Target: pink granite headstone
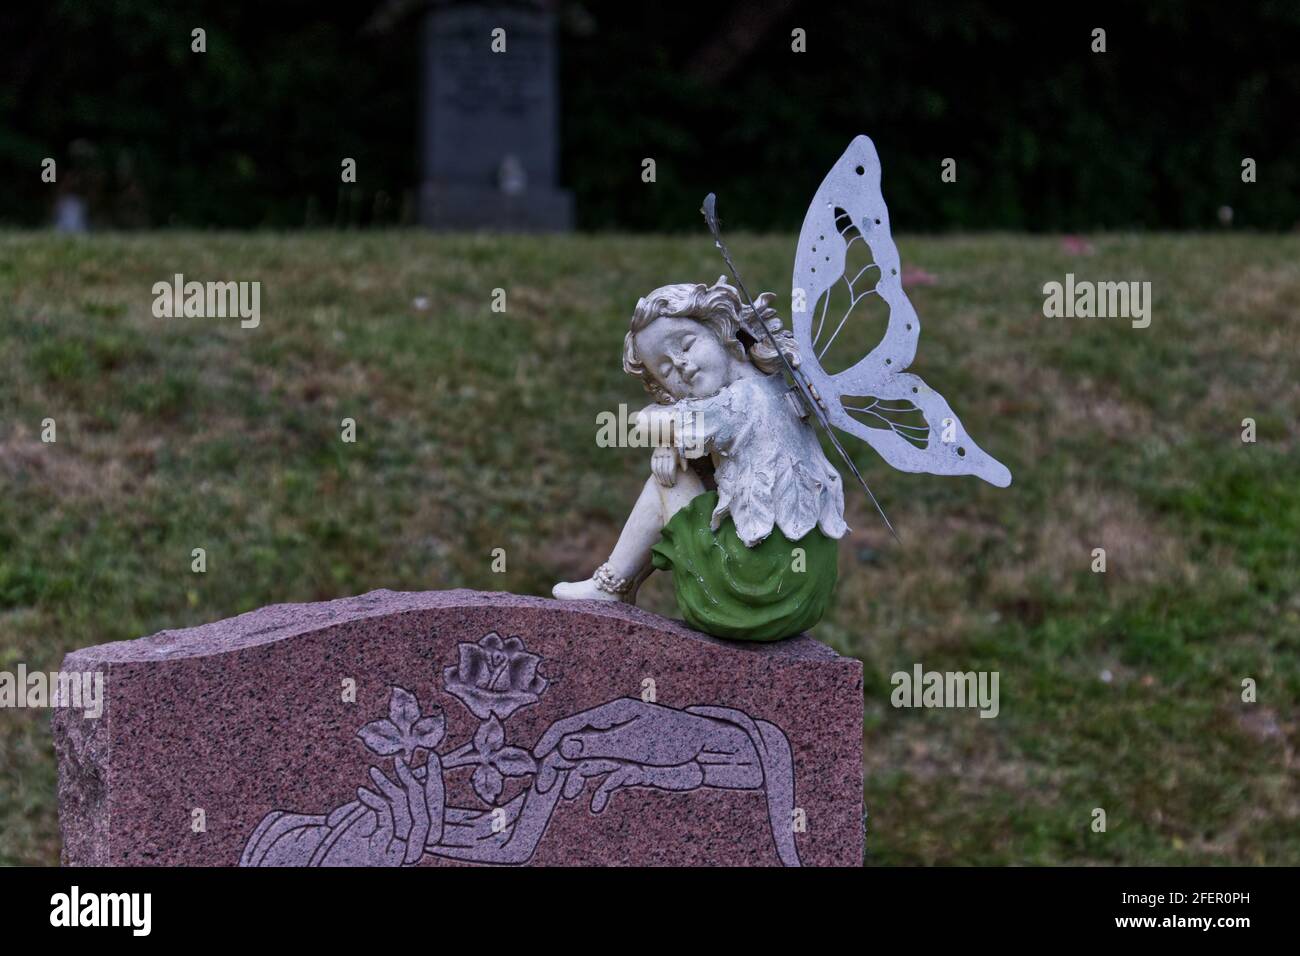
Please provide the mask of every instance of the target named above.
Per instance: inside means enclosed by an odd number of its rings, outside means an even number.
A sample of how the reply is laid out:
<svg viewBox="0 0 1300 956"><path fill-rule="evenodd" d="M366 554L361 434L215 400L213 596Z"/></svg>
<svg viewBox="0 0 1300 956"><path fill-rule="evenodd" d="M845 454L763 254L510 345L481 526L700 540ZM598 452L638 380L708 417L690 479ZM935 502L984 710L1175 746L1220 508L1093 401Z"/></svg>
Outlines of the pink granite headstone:
<svg viewBox="0 0 1300 956"><path fill-rule="evenodd" d="M103 672L106 701L100 719L61 709L54 714L64 863L274 866L488 864L858 865L862 856L862 666L803 635L777 644L749 645L714 640L667 619L622 604L571 602L464 590L420 593L377 592L325 603L272 606L214 624L78 650L65 658L64 671Z"/></svg>

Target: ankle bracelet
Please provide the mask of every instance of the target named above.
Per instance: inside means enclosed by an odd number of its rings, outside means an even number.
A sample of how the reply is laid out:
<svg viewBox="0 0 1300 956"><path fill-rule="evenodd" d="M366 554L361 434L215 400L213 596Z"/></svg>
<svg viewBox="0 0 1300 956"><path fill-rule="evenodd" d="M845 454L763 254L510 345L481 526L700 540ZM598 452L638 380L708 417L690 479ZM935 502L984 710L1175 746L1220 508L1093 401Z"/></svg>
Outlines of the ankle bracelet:
<svg viewBox="0 0 1300 956"><path fill-rule="evenodd" d="M618 595L626 594L631 588L633 583L631 579L617 576L609 564L605 563L598 568L593 575L593 580L597 587L601 590Z"/></svg>

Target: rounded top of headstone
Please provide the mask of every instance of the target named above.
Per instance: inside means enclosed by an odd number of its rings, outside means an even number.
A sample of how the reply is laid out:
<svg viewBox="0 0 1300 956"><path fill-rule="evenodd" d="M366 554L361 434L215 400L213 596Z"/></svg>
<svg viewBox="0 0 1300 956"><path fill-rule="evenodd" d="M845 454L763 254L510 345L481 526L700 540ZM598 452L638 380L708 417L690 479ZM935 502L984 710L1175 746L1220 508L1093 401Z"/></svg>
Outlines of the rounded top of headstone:
<svg viewBox="0 0 1300 956"><path fill-rule="evenodd" d="M700 633L679 622L620 602L562 601L503 592L487 592L464 589L417 592L401 592L383 589L351 597L312 603L271 605L220 621L184 629L168 630L134 640L112 642L76 650L65 657L65 669L85 668L97 663L138 663L208 657L260 646L308 633L422 611L468 609L528 610L546 617L546 625L558 629L583 629L597 618L607 625L610 620L691 641L715 645L732 651L791 660L826 661L840 656L806 634L771 644L726 641Z"/></svg>

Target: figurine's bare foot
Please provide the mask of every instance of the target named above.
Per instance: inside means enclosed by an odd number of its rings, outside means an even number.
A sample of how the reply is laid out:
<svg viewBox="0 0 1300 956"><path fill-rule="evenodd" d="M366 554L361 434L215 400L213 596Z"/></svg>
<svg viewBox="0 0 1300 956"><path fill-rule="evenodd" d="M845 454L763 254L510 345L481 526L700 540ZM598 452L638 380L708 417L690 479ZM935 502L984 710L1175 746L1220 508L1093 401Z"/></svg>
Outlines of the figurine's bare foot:
<svg viewBox="0 0 1300 956"><path fill-rule="evenodd" d="M626 596L619 595L602 590L592 578L577 582L560 582L554 586L552 592L554 597L559 600L589 600L612 601L626 601Z"/></svg>
<svg viewBox="0 0 1300 956"><path fill-rule="evenodd" d="M608 563L603 565L587 580L576 582L561 582L554 586L552 593L555 598L561 600L585 600L618 601L629 603L635 603L636 592L641 578L620 578Z"/></svg>

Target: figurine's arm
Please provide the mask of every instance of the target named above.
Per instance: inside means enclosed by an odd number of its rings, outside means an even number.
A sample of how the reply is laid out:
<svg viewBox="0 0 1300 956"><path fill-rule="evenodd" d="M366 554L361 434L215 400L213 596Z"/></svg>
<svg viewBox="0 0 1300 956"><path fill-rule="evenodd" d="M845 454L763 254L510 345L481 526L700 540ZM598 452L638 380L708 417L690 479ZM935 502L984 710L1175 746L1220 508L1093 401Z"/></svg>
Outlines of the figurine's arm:
<svg viewBox="0 0 1300 956"><path fill-rule="evenodd" d="M638 425L648 437L651 444L659 448L671 448L684 459L700 458L709 453L712 433L707 424L706 411L695 401L683 401L671 406L651 405L639 412L637 418Z"/></svg>
<svg viewBox="0 0 1300 956"><path fill-rule="evenodd" d="M637 416L638 427L649 439L654 448L651 459L651 471L658 483L665 487L674 487L677 471L686 469L686 459L699 457L706 453L702 444L685 441L696 413L692 411L683 412L681 405L667 406L655 404L643 409Z"/></svg>
<svg viewBox="0 0 1300 956"><path fill-rule="evenodd" d="M638 423L649 437L650 442L654 447L650 463L651 471L656 481L662 486L668 488L674 487L676 483L676 474L679 468L684 469L685 463L681 460L673 446L674 424L673 407L660 405L651 405L638 414Z"/></svg>

